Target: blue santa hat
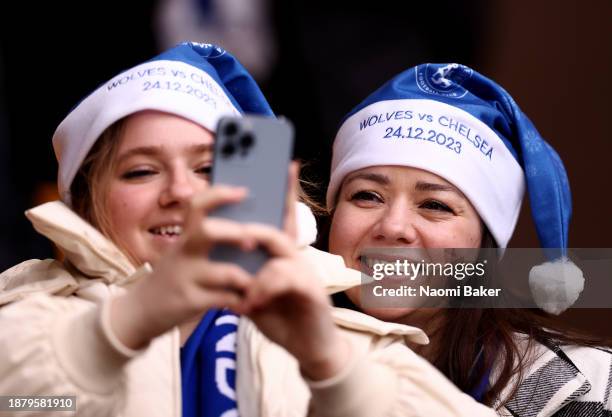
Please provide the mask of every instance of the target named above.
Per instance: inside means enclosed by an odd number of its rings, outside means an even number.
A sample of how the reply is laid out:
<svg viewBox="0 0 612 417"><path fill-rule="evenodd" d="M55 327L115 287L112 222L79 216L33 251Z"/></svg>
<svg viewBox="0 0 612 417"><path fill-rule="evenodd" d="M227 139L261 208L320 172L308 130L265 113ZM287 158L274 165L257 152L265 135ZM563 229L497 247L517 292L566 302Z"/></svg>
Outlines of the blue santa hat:
<svg viewBox="0 0 612 417"><path fill-rule="evenodd" d="M498 84L468 67L456 64L423 64L402 72L369 96L345 117L335 138L330 181L327 196L328 208L333 208L342 182L348 173L370 166L383 165L411 166L433 172L458 187L471 202L494 237L502 253L515 229L526 185L530 197L531 210L540 242L550 262L531 269L530 283L535 300L545 310L558 314L574 302L583 287L583 277L579 269L567 259L568 230L571 213L571 196L566 172L559 156L543 138L507 92Z"/></svg>
<svg viewBox="0 0 612 417"><path fill-rule="evenodd" d="M220 117L250 113L273 116L273 112L255 81L241 64L229 53L216 45L190 42L184 42L143 63L121 73L102 85L78 104L59 125L53 137L53 144L59 166L58 179L59 192L63 201L70 206L70 186L86 156L105 129L125 116L144 110L155 110L174 114L198 123L213 132Z"/></svg>

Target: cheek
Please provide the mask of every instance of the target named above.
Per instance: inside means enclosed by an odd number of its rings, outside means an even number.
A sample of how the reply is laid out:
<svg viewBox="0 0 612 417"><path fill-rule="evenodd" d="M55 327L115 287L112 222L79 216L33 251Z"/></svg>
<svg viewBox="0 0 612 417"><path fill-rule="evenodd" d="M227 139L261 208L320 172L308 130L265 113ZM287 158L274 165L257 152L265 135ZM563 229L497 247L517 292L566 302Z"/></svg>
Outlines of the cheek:
<svg viewBox="0 0 612 417"><path fill-rule="evenodd" d="M482 231L480 225L479 228L478 232L475 232L470 234L466 243L467 248L468 247L479 247L481 246L482 238Z"/></svg>
<svg viewBox="0 0 612 417"><path fill-rule="evenodd" d="M474 223L461 221L447 227L437 228L430 233L428 233L428 242L424 245L428 247L461 248L472 248L479 247L481 242L481 227L479 222Z"/></svg>
<svg viewBox="0 0 612 417"><path fill-rule="evenodd" d="M478 218L475 214L467 219L463 227L463 234L464 238L463 247L474 248L481 246L482 238L483 233L482 224L479 217Z"/></svg>
<svg viewBox="0 0 612 417"><path fill-rule="evenodd" d="M341 219L337 215L337 213L335 213L332 219L329 235L329 252L336 254L341 254L343 247L342 243L346 240L344 235L347 234L346 228L345 228Z"/></svg>
<svg viewBox="0 0 612 417"><path fill-rule="evenodd" d="M353 207L347 207L347 205L341 203L335 211L330 229L329 242L329 252L348 257L352 256L355 250L363 239L369 229L369 225L367 217L365 217L363 212ZM350 260L345 257L345 261Z"/></svg>
<svg viewBox="0 0 612 417"><path fill-rule="evenodd" d="M115 193L110 193L108 203L110 210L115 213L128 210L132 208L133 202L128 198L130 194L126 193L121 193L113 192Z"/></svg>
<svg viewBox="0 0 612 417"><path fill-rule="evenodd" d="M146 211L150 198L149 193L136 187L117 186L110 188L108 196L108 210L111 223L115 231L121 233L127 226L136 224Z"/></svg>

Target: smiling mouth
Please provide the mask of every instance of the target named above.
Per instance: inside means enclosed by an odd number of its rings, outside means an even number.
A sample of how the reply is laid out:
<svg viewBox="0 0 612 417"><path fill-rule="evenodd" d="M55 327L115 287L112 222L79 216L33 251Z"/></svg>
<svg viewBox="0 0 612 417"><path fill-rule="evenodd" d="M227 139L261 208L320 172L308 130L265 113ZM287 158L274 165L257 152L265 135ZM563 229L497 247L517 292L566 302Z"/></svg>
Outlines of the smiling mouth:
<svg viewBox="0 0 612 417"><path fill-rule="evenodd" d="M183 231L183 227L180 225L165 225L163 226L157 227L149 229L149 232L156 236L171 237L177 237L181 235Z"/></svg>

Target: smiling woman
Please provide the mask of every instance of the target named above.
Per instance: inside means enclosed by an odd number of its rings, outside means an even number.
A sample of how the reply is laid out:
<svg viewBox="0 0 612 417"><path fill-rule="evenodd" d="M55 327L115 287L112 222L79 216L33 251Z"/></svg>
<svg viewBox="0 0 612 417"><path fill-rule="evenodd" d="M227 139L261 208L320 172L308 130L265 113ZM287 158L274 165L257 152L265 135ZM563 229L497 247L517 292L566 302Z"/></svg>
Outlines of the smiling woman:
<svg viewBox="0 0 612 417"><path fill-rule="evenodd" d="M349 267L359 269L365 253L375 247L389 248L396 247L417 248L478 248L481 244L483 233L483 225L477 213L471 204L456 187L435 174L417 168L397 166L376 166L360 169L347 176L338 194L330 229L329 242L329 252L341 255ZM361 310L384 320L398 321L407 315L411 308L378 309L370 310L366 305ZM357 286L346 292L351 301L358 304L361 291Z"/></svg>
<svg viewBox="0 0 612 417"><path fill-rule="evenodd" d="M529 194L535 226L542 246L559 275L530 277L530 284L552 302L542 305L556 315L572 303L556 302L556 295L582 285L583 277L567 257L567 236L572 203L566 173L558 154L544 140L504 88L470 68L457 64L423 64L398 74L355 107L342 121L334 142L330 181L327 191L328 232L320 236L320 247L342 256L347 266L368 273L375 262L393 263L393 253L406 257L416 251L473 249L485 256L480 248L496 248L500 258L513 233L526 187ZM414 296L431 296L430 287L392 286L385 295L379 282L349 289L335 297L335 303L386 321L418 326L428 334L431 342L426 345L410 345L463 391L503 415L524 416L606 416L612 411L612 398L608 393L611 383L612 352L596 346L610 342L565 331L544 312L524 309L448 308L419 308ZM496 297L500 292L454 283L433 289L433 295L459 295L458 302L445 305L456 308L463 296ZM395 300L384 306L367 303L370 289Z"/></svg>
<svg viewBox="0 0 612 417"><path fill-rule="evenodd" d="M49 394L64 392L78 393L79 415L107 414L179 416L199 415L202 400L215 405L205 409L209 413L230 412L236 408L235 387L229 371L236 368L235 346L222 355L232 366L219 379L215 362L219 354L190 337L197 325L204 326L215 320L227 325L208 330L206 341L236 337L236 315L218 308L244 306L246 285L254 280L244 271L232 265L208 262L207 251L218 240L248 249L272 232L279 239L288 239L280 232L265 230L250 233L243 225L206 221L205 212L219 205L240 201L245 190L208 186L215 127L220 117L251 112L273 117L272 111L252 78L230 54L211 44L183 43L140 65L122 72L81 101L58 127L52 139L59 165L58 187L62 200L33 208L27 214L37 230L55 242L65 252L66 262L31 260L3 273L1 320L4 331L0 344L4 353L27 345L32 351L21 360L11 354L0 359L1 374L13 376L0 382L0 393ZM210 370L193 361L178 361L182 344L187 355L204 354ZM28 331L9 331L10 324L23 320L29 321ZM146 401L138 400L137 390L155 395ZM37 374L37 387L33 387L30 375ZM39 347L50 345L46 356ZM49 335L34 329L51 329ZM227 389L220 393L217 382ZM181 390L181 373L185 389Z"/></svg>

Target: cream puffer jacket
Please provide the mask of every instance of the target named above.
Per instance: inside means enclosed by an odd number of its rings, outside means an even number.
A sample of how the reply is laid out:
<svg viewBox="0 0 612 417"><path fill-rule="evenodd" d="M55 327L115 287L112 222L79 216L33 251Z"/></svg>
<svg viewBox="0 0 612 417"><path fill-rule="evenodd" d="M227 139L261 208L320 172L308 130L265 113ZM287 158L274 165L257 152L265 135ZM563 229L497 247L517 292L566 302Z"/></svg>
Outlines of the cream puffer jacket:
<svg viewBox="0 0 612 417"><path fill-rule="evenodd" d="M112 334L108 317L109 300L137 280L146 278L151 269L147 264L137 270L112 243L62 203L53 201L26 212L36 229L61 248L67 258L63 263L53 260L28 260L4 272L0 279L0 395L76 395L77 416L181 417L180 340L177 328L157 338L141 351L131 351ZM333 318L352 344L353 357L349 365L338 375L328 380L309 382L301 376L297 362L281 347L267 340L248 319L240 318L237 340L237 397L240 417L328 416L365 417L388 416L495 416L494 411L479 404L460 391L432 366L408 348L405 342L428 343L426 335L417 328L381 321L355 311L334 309ZM307 247L301 252L313 262L330 294L360 284L360 273L346 268L341 258ZM47 411L39 415L54 415Z"/></svg>

